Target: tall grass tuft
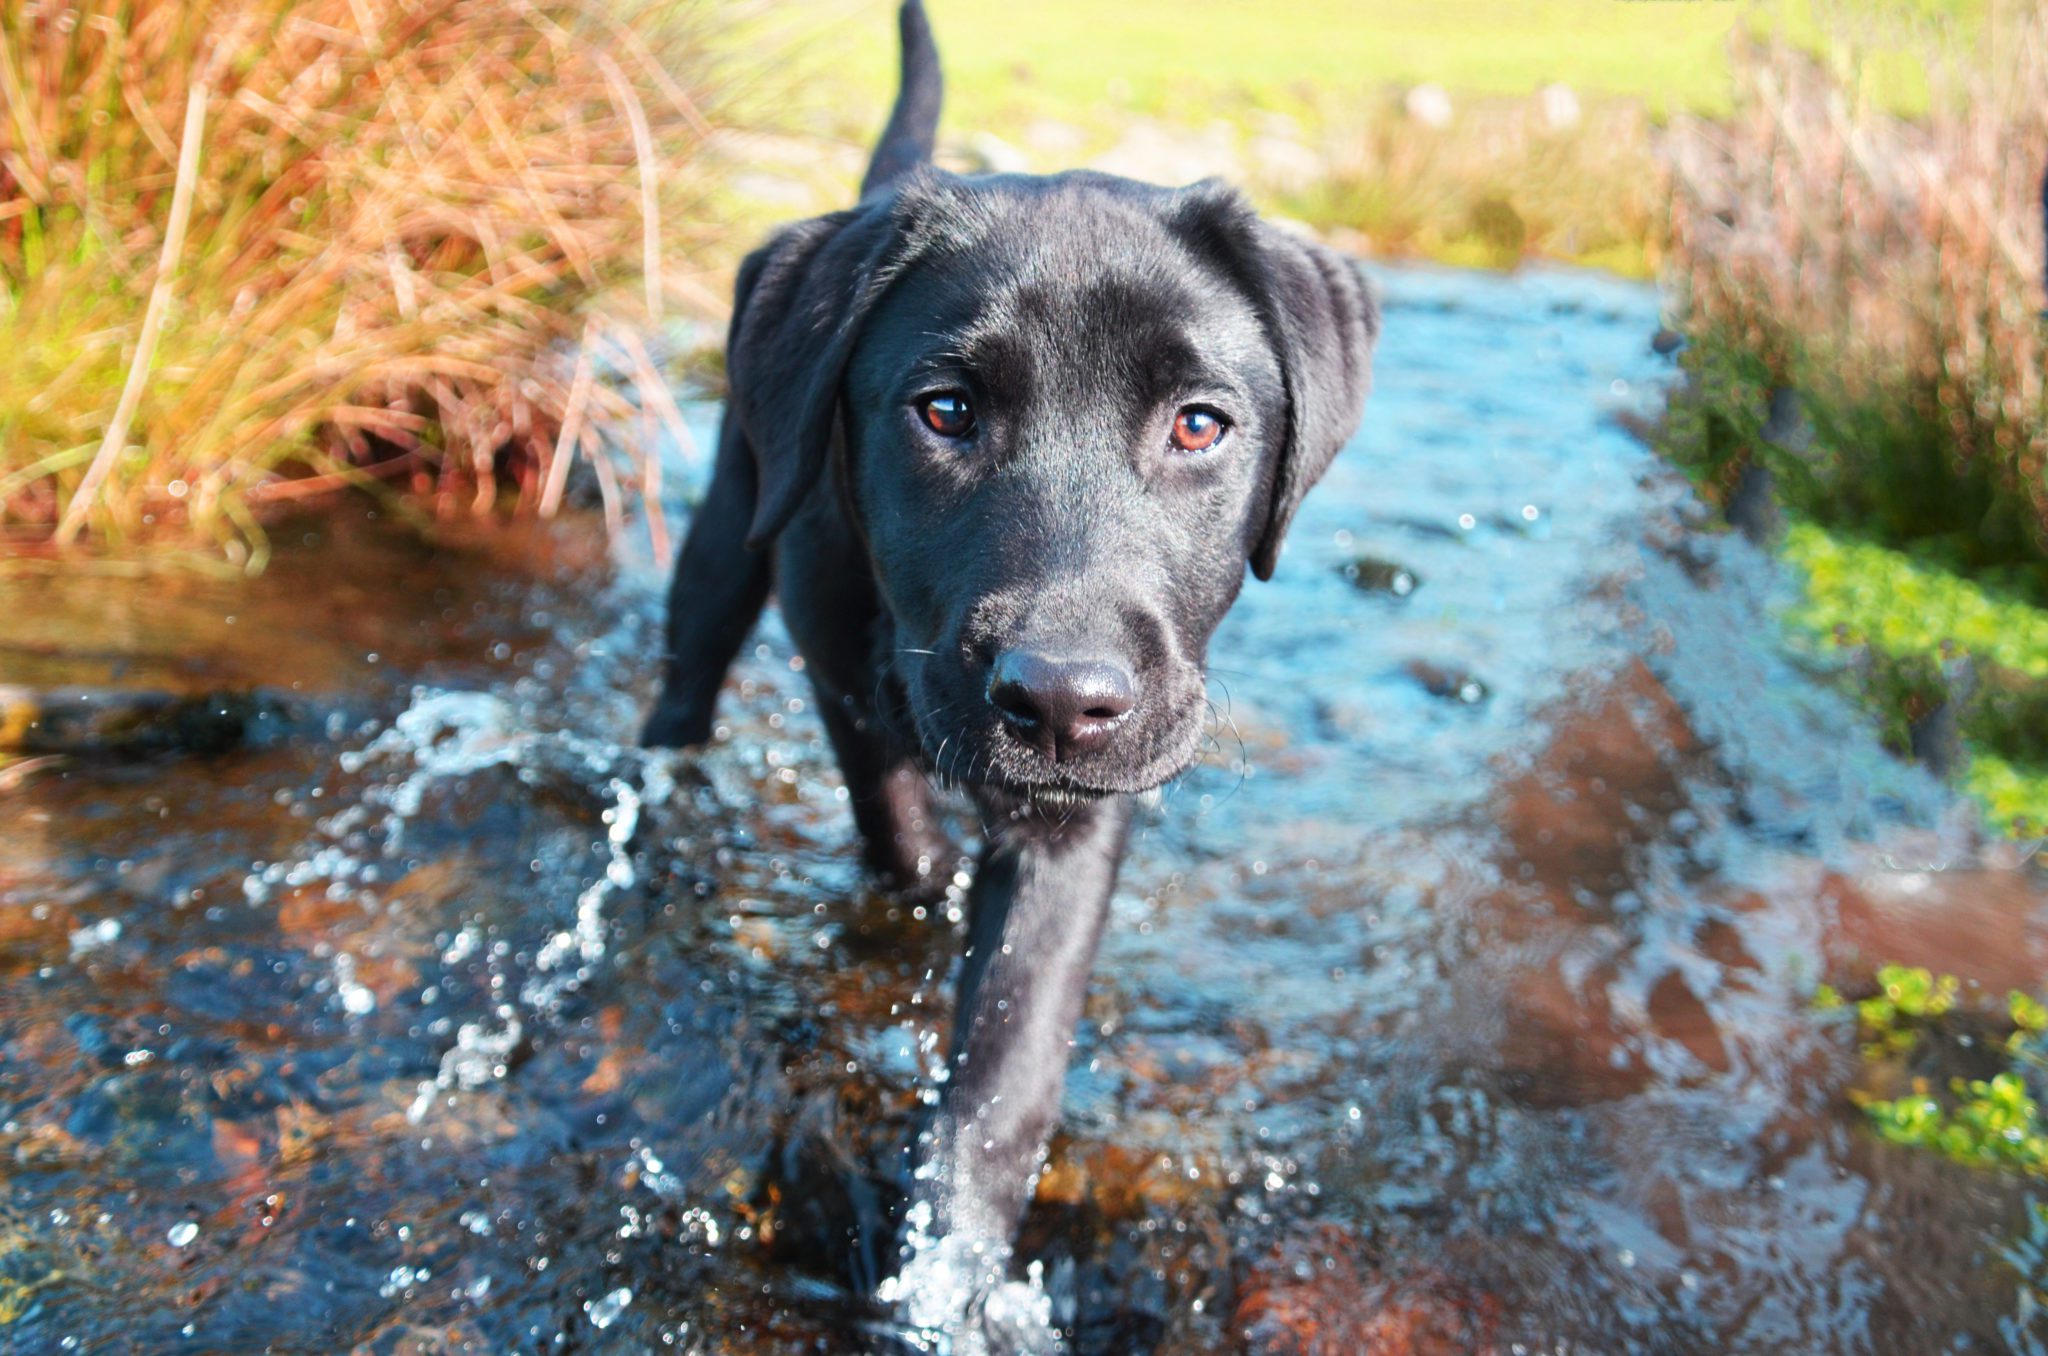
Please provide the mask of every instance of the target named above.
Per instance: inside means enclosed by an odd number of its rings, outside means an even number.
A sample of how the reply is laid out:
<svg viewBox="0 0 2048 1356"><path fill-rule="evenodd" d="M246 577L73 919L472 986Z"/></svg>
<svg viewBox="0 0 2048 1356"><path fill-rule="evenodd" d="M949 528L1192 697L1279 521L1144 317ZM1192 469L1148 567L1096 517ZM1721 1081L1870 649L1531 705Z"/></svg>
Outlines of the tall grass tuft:
<svg viewBox="0 0 2048 1356"><path fill-rule="evenodd" d="M386 484L418 493L442 513L556 509L574 456L586 456L612 512L653 473L654 460L633 454L639 409L674 414L637 334L666 307L716 307L689 267L711 240L693 153L707 132L690 7L614 0L73 0L0 0L0 436L0 539L19 552L84 539L115 548L164 539L260 564L267 508L350 484ZM642 378L640 401L596 376L600 368Z"/></svg>
<svg viewBox="0 0 2048 1356"><path fill-rule="evenodd" d="M2044 386L2042 191L2048 152L2048 2L1995 0L1959 15L1955 6L1837 7L1825 13L1837 42L1825 60L1779 45L1737 51L1738 107L1726 123L1680 122L1666 141L1673 172L1670 275L1693 342L1686 357L1691 382L1674 404L1664 444L1752 525L1764 486L1799 519L1785 539L1785 555L1806 577L1809 594L1794 619L1825 643L1854 650L1863 688L1898 747L1949 766L1953 740L1971 757L1960 780L2015 833L2048 824L2048 471L2048 386ZM1895 117L1872 97L1880 67L1903 51L1926 73L1924 115Z"/></svg>
<svg viewBox="0 0 2048 1356"><path fill-rule="evenodd" d="M1674 173L1670 270L1696 342L1691 362L1698 381L1680 451L1725 490L1752 464L1770 469L1781 494L1799 514L1975 572L2004 572L2037 598L2048 599L2048 405L2044 400L2042 182L2048 149L2048 7L2039 0L1998 0L1968 26L1928 5L1878 28L1866 8L1833 14L1830 26L1843 40L1827 63L1785 46L1752 46L1736 52L1737 110L1728 122L1681 121L1667 142ZM1922 56L1929 84L1924 117L1890 115L1871 95L1876 59L1904 48Z"/></svg>

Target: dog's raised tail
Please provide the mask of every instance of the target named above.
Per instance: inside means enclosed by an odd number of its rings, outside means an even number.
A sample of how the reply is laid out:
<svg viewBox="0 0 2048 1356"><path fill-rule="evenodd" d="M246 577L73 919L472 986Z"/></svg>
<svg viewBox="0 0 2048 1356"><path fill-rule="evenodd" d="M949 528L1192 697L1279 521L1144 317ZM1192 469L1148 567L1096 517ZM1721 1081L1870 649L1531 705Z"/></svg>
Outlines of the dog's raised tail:
<svg viewBox="0 0 2048 1356"><path fill-rule="evenodd" d="M861 188L862 197L892 183L931 160L943 96L943 83L937 50L921 0L906 0L900 10L901 79L898 96L889 120L879 140Z"/></svg>

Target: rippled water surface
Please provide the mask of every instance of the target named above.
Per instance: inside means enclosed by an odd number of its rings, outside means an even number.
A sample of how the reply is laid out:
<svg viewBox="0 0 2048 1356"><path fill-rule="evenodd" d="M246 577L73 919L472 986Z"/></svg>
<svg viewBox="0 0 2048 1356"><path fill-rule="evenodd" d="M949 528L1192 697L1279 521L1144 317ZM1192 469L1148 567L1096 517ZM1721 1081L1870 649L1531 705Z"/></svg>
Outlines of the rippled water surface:
<svg viewBox="0 0 2048 1356"><path fill-rule="evenodd" d="M1616 420L1652 409L1671 369L1649 352L1655 294L1594 275L1387 271L1388 318L1366 430L1305 508L1277 581L1249 587L1214 646L1214 743L1138 832L1069 1080L1064 1123L1024 1239L1082 1352L1964 1352L2023 1342L2001 1246L2021 1224L2022 1190L1871 1139L1850 1102L1852 1043L1806 1008L1817 978L1855 987L1895 957L1957 970L1997 995L2048 966L2048 889L1980 847L1941 787L1882 752L1871 727L1783 647L1769 611L1783 585L1748 547L1700 529L1686 492ZM939 1050L957 922L869 892L804 679L772 617L728 689L723 742L699 758L624 749L650 685L662 576L641 545L606 554L584 522L433 554L375 522L322 522L256 582L0 579L0 681L223 694L246 738L210 753L71 757L16 773L0 804L0 1348L25 1351L857 1351L863 1315L844 1299L848 1225L884 1208L888 1162Z"/></svg>

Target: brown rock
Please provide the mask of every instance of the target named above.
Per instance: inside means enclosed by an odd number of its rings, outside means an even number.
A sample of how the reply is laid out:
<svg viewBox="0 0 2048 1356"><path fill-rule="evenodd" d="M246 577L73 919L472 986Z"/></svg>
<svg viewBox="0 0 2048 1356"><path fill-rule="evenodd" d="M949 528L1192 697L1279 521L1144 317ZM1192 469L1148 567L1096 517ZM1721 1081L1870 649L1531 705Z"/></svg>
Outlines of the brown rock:
<svg viewBox="0 0 2048 1356"><path fill-rule="evenodd" d="M1232 1325L1251 1356L1494 1356L1500 1305L1491 1296L1472 1296L1450 1278L1428 1267L1393 1273L1376 1266L1367 1248L1336 1225L1321 1225L1281 1241L1254 1268L1241 1287Z"/></svg>
<svg viewBox="0 0 2048 1356"><path fill-rule="evenodd" d="M1570 899L1577 888L1608 896L1632 883L1639 848L1662 832L1668 817L1686 803L1676 763L1696 742L1678 705L1646 667L1636 661L1598 698L1562 715L1536 767L1502 786L1501 825L1512 846L1511 863L1529 865L1534 881L1561 903Z"/></svg>
<svg viewBox="0 0 2048 1356"><path fill-rule="evenodd" d="M1820 898L1834 913L1823 939L1825 978L1845 992L1869 987L1879 967L1893 962L1922 966L1938 974L1954 974L1964 982L1966 1003L1973 988L2001 1005L2008 989L2037 993L2048 970L2048 893L2031 870L1975 867L1945 870L1868 869L1851 875L1829 874L1820 883Z"/></svg>

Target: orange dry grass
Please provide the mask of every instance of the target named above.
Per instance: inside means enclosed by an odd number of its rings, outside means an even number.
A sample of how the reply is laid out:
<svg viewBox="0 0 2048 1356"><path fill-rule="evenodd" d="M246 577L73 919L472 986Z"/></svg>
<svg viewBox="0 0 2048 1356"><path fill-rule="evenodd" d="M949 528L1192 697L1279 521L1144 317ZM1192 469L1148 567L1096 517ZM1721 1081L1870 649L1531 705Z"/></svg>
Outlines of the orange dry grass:
<svg viewBox="0 0 2048 1356"><path fill-rule="evenodd" d="M1683 122L1668 141L1675 173L1671 228L1674 271L1694 332L1727 351L1749 354L1758 383L1800 391L1818 426L1838 444L1798 471L1815 503L1801 506L1828 519L1826 498L1870 499L1882 536L1977 532L1984 523L1930 521L1932 503L2025 523L2037 551L2048 538L2048 403L2044 403L2042 177L2048 153L2048 7L2039 0L1999 0L1970 50L1939 28L1921 33L1933 98L1926 119L1906 122L1859 99L1853 60L1831 69L1784 47L1738 52L1739 108L1730 123ZM1963 495L1929 487L1944 479L1983 487ZM1881 463L1884 456L1922 463L1916 470Z"/></svg>
<svg viewBox="0 0 2048 1356"><path fill-rule="evenodd" d="M0 534L22 546L83 534L111 544L167 537L260 564L264 508L313 491L372 480L410 485L447 510L555 510L573 456L588 456L609 508L654 473L654 460L632 454L635 402L596 375L595 362L635 377L650 410L673 414L635 331L666 305L717 305L680 263L705 242L682 230L702 190L689 165L706 125L681 79L692 47L675 31L675 11L597 0L247 0L217 7L172 0L0 0L0 413ZM182 242L170 227L181 198L191 221Z"/></svg>

